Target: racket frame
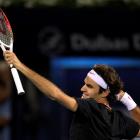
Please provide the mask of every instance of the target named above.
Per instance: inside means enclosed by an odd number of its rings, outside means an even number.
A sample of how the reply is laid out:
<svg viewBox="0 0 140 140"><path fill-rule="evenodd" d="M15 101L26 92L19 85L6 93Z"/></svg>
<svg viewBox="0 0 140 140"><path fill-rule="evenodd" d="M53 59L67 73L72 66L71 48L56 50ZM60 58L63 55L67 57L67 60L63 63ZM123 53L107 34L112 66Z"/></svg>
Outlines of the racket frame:
<svg viewBox="0 0 140 140"><path fill-rule="evenodd" d="M21 95L25 93L25 92L22 85L18 72L16 68L11 64L10 65L10 69L14 80L18 95ZM5 50L7 49L11 51L13 51L13 39L11 36L10 45L7 45L0 40L0 46L3 52L7 51ZM5 14L2 10L3 9L0 9L6 21L6 23L7 21L9 25L7 26L10 26L11 31L12 33L12 29L10 25L9 21Z"/></svg>

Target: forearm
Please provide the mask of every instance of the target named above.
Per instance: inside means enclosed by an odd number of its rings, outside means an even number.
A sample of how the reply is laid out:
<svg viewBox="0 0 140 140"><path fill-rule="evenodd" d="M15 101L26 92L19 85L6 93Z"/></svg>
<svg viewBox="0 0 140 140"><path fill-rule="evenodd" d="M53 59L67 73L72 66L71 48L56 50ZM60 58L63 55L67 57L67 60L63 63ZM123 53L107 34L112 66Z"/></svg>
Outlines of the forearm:
<svg viewBox="0 0 140 140"><path fill-rule="evenodd" d="M130 111L131 114L134 120L138 122L140 125L140 109L137 105L137 107Z"/></svg>
<svg viewBox="0 0 140 140"><path fill-rule="evenodd" d="M57 96L57 95L60 91L62 94L62 91L55 85L50 81L45 78L29 68L23 64L21 63L18 67L17 65L17 69L22 73L30 80L31 80L34 85L42 92L47 96L52 99L55 100L56 100Z"/></svg>
<svg viewBox="0 0 140 140"><path fill-rule="evenodd" d="M78 105L77 104L76 100L72 97L69 96L63 92L63 91L50 81L37 73L29 68L23 64L21 63L20 65L16 66L18 70L19 70L30 80L31 80L34 85L43 93L48 97L53 100L57 101L58 102L64 106L68 109L72 111L76 111Z"/></svg>
<svg viewBox="0 0 140 140"><path fill-rule="evenodd" d="M48 97L51 99L55 100L66 107L67 108L71 110L72 111L76 111L78 105L77 104L76 100L73 98L64 93L63 91L50 81L34 71L29 68L22 63L21 62L14 53L9 51L5 51L4 54L4 56L5 60L9 63L7 64L12 64L24 75L35 85L38 89Z"/></svg>
<svg viewBox="0 0 140 140"><path fill-rule="evenodd" d="M124 104L130 113L133 119L139 123L140 125L140 109L132 98L127 92L122 91L119 93L119 97L120 99L119 100Z"/></svg>

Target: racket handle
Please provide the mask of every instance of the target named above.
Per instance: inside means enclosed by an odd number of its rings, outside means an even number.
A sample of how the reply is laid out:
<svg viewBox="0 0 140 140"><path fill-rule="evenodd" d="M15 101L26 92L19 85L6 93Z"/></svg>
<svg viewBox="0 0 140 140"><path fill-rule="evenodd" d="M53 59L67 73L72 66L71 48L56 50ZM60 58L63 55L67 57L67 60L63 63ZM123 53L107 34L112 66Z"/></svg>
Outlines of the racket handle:
<svg viewBox="0 0 140 140"><path fill-rule="evenodd" d="M19 95L21 95L25 93L25 92L22 85L18 72L16 68L12 67L11 70L12 75L15 83L18 94Z"/></svg>

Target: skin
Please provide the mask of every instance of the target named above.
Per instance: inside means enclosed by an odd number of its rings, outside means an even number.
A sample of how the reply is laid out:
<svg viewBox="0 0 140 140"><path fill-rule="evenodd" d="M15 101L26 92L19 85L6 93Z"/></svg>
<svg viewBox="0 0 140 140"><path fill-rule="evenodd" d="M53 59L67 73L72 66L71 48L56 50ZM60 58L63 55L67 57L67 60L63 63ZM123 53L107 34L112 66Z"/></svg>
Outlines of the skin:
<svg viewBox="0 0 140 140"><path fill-rule="evenodd" d="M105 91L101 93L99 92L100 88L98 84L89 77L87 76L84 81L84 84L82 88L81 87L82 97L80 97L84 99L91 98L95 100L99 103L106 104L104 105L109 105L109 104L106 98L108 96L109 92L108 90Z"/></svg>
<svg viewBox="0 0 140 140"><path fill-rule="evenodd" d="M4 57L8 64L12 64L20 71L29 79L30 79L37 88L43 93L50 98L50 99L55 100L70 110L74 112L77 110L78 105L75 99L74 98L69 96L60 89L53 83L39 74L29 68L22 63L13 52L9 51L5 51L4 53ZM108 104L107 99L105 98L108 94L108 92L99 93L99 87L93 80L88 77L86 77L84 81L85 83L81 89L82 95L81 99L82 98L92 98L96 100L96 101L104 104Z"/></svg>
<svg viewBox="0 0 140 140"><path fill-rule="evenodd" d="M140 124L140 109L137 105L133 110L130 111L130 113L133 119ZM125 92L121 90L118 94L118 100L122 100L120 99L124 96ZM139 131L137 136L140 136L140 129Z"/></svg>
<svg viewBox="0 0 140 140"><path fill-rule="evenodd" d="M31 80L34 85L43 93L49 98L58 102L70 110L74 112L77 110L78 106L78 105L75 99L74 98L69 96L60 89L53 83L47 79L40 75L23 64L17 57L14 53L9 51L5 51L4 53L4 57L8 64L12 64L20 71L30 80ZM106 90L101 93L99 93L99 87L96 83L96 82L91 79L87 76L84 81L84 84L82 88L81 89L82 94L81 98L85 99L89 98L93 98L94 99L99 103L101 103L107 105L109 104L106 98L108 96L109 92L110 91ZM136 119L140 120L139 115L140 117L140 114L139 109L135 109L131 111L133 115L139 117ZM120 92L120 99L124 95L123 92ZM140 136L140 132L139 130L138 136Z"/></svg>

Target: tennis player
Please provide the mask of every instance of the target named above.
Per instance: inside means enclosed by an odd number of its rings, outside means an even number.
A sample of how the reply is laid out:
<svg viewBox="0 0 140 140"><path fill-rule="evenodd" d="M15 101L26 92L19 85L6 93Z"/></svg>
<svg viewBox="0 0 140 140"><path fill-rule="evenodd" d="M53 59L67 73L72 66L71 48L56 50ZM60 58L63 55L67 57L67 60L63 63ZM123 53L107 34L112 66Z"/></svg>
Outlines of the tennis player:
<svg viewBox="0 0 140 140"><path fill-rule="evenodd" d="M81 90L82 94L80 98L71 97L65 93L53 83L49 80L43 77L39 74L29 68L21 62L13 52L7 51L4 53L4 57L8 64L12 64L20 71L30 80L31 80L36 87L49 98L56 101L74 113L74 115L70 130L70 140L112 140L131 139L136 136L140 136L140 126L139 128L140 120L140 109L134 101L129 94L123 91L123 84L114 68L106 65L95 65L87 74L84 80L84 84ZM126 116L120 111L114 110L110 105L111 102L116 99L121 101L127 108L132 114L131 118Z"/></svg>

